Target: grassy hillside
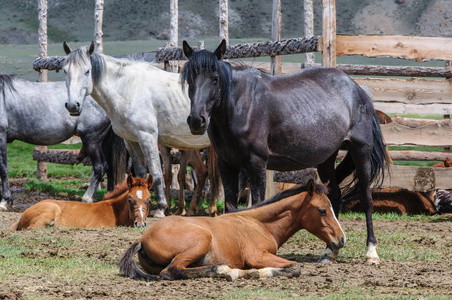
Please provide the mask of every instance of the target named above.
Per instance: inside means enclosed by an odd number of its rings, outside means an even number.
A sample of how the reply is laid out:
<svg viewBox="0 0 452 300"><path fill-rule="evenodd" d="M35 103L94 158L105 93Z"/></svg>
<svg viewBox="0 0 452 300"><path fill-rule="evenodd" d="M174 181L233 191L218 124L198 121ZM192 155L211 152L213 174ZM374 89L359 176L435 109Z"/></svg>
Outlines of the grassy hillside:
<svg viewBox="0 0 452 300"><path fill-rule="evenodd" d="M452 2L448 0L406 0L401 2L393 0L336 0L337 14L337 29L340 34L403 34L452 36L450 21L452 17ZM105 0L103 29L105 41L132 40L143 40L169 32L170 19L169 0ZM50 42L75 41L90 41L93 35L94 21L94 0L48 0L48 34ZM0 43L13 44L28 44L37 42L37 0L0 0ZM271 32L272 0L229 0L229 33L231 38L270 37ZM218 0L179 0L179 38L214 38L218 36ZM282 37L303 36L303 1L295 0L282 1ZM322 7L322 0L314 0L314 8L316 35L321 33Z"/></svg>

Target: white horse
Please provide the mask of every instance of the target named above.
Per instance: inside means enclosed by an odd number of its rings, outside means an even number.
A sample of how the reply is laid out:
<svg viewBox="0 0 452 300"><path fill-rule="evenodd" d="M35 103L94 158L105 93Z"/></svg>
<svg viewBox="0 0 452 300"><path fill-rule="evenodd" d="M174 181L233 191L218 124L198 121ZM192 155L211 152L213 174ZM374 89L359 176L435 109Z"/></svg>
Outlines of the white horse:
<svg viewBox="0 0 452 300"><path fill-rule="evenodd" d="M158 144L183 150L200 149L210 146L210 141L207 134L200 136L192 135L186 122L187 117L190 111L190 100L187 94L182 90L178 74L164 71L144 61L133 61L126 59L117 59L106 55L94 53L94 44L72 51L66 42L62 45L68 56L63 69L66 75L66 83L68 91L68 98L66 106L71 115L77 115L81 113L85 97L91 95L100 106L105 110L111 121L113 129L119 136L125 139L127 148L132 158L136 175L145 178L148 169L154 179L154 186L157 197L158 205L154 217L164 217L164 210L168 204L165 197L161 166L159 157Z"/></svg>

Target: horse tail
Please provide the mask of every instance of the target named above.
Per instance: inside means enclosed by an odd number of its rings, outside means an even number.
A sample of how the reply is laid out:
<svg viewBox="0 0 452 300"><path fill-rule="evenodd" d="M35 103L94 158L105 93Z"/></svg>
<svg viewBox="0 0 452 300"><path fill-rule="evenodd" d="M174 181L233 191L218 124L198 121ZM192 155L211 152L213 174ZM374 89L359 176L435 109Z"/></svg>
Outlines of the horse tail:
<svg viewBox="0 0 452 300"><path fill-rule="evenodd" d="M119 263L120 272L122 276L131 278L131 279L151 281L160 280L159 276L149 274L140 269L135 262L134 257L142 248L142 243L136 242L130 246L125 252L122 256Z"/></svg>
<svg viewBox="0 0 452 300"><path fill-rule="evenodd" d="M15 230L20 230L18 229L19 221L20 220L16 221L15 223L11 225L10 230L17 231Z"/></svg>
<svg viewBox="0 0 452 300"><path fill-rule="evenodd" d="M125 146L124 139L118 136L113 130L111 125L109 125L108 133L102 142L102 147L108 167L107 169L108 183L107 191L113 191L115 186L125 180L126 175L127 171L127 151Z"/></svg>
<svg viewBox="0 0 452 300"><path fill-rule="evenodd" d="M380 188L387 174L389 164L391 160L388 154L381 129L379 119L375 110L373 107L372 99L370 94L356 84L359 95L364 105L373 111L372 127L373 149L371 155L371 171L370 184ZM357 169L349 152L345 157L336 169L335 173L338 184L340 183L349 175ZM351 197L357 194L359 190L358 179L355 173L352 180L343 189L343 193L342 197L345 198Z"/></svg>

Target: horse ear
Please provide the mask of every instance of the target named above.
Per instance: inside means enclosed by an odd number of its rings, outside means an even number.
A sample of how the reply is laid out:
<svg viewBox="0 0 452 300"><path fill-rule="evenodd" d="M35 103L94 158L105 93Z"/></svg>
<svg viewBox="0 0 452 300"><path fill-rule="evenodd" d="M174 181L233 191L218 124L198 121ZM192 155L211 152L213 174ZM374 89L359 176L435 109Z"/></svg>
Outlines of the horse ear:
<svg viewBox="0 0 452 300"><path fill-rule="evenodd" d="M221 60L224 55L226 51L226 41L224 38L218 47L214 52L214 53L218 59L219 60Z"/></svg>
<svg viewBox="0 0 452 300"><path fill-rule="evenodd" d="M148 174L146 180L148 187L149 191L152 188L153 184L153 178L151 174Z"/></svg>
<svg viewBox="0 0 452 300"><path fill-rule="evenodd" d="M127 183L129 188L131 188L133 183L133 176L131 172L127 177Z"/></svg>
<svg viewBox="0 0 452 300"><path fill-rule="evenodd" d="M63 44L63 48L67 56L68 55L72 52L72 50L69 45L68 45L66 41L64 41Z"/></svg>
<svg viewBox="0 0 452 300"><path fill-rule="evenodd" d="M91 56L94 52L95 46L94 41L92 41L87 52L88 56Z"/></svg>
<svg viewBox="0 0 452 300"><path fill-rule="evenodd" d="M313 196L316 190L316 188L315 184L314 179L311 178L308 182L307 186L307 190L310 196Z"/></svg>
<svg viewBox="0 0 452 300"><path fill-rule="evenodd" d="M193 55L194 51L184 39L183 44L183 51L186 57L189 58Z"/></svg>

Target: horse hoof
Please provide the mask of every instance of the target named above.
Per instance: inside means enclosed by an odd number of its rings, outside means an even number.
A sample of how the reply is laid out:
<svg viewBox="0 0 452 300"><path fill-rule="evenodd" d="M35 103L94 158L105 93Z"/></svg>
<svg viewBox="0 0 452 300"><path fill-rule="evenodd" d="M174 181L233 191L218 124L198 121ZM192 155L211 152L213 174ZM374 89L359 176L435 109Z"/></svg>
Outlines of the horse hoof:
<svg viewBox="0 0 452 300"><path fill-rule="evenodd" d="M162 209L157 209L154 214L153 217L156 218L163 218L165 217L164 210Z"/></svg>
<svg viewBox="0 0 452 300"><path fill-rule="evenodd" d="M330 258L326 256L322 257L320 257L319 261L318 259L318 263L327 264L333 263L332 262L331 258Z"/></svg>
<svg viewBox="0 0 452 300"><path fill-rule="evenodd" d="M0 211L6 211L8 210L7 206L7 202L3 200L0 202Z"/></svg>
<svg viewBox="0 0 452 300"><path fill-rule="evenodd" d="M379 265L380 263L380 259L378 258L367 258L365 262L366 265Z"/></svg>
<svg viewBox="0 0 452 300"><path fill-rule="evenodd" d="M82 202L87 203L93 203L93 199L90 197L82 197Z"/></svg>
<svg viewBox="0 0 452 300"><path fill-rule="evenodd" d="M187 216L196 216L197 214L197 212L195 210L189 209L188 213L187 211Z"/></svg>

